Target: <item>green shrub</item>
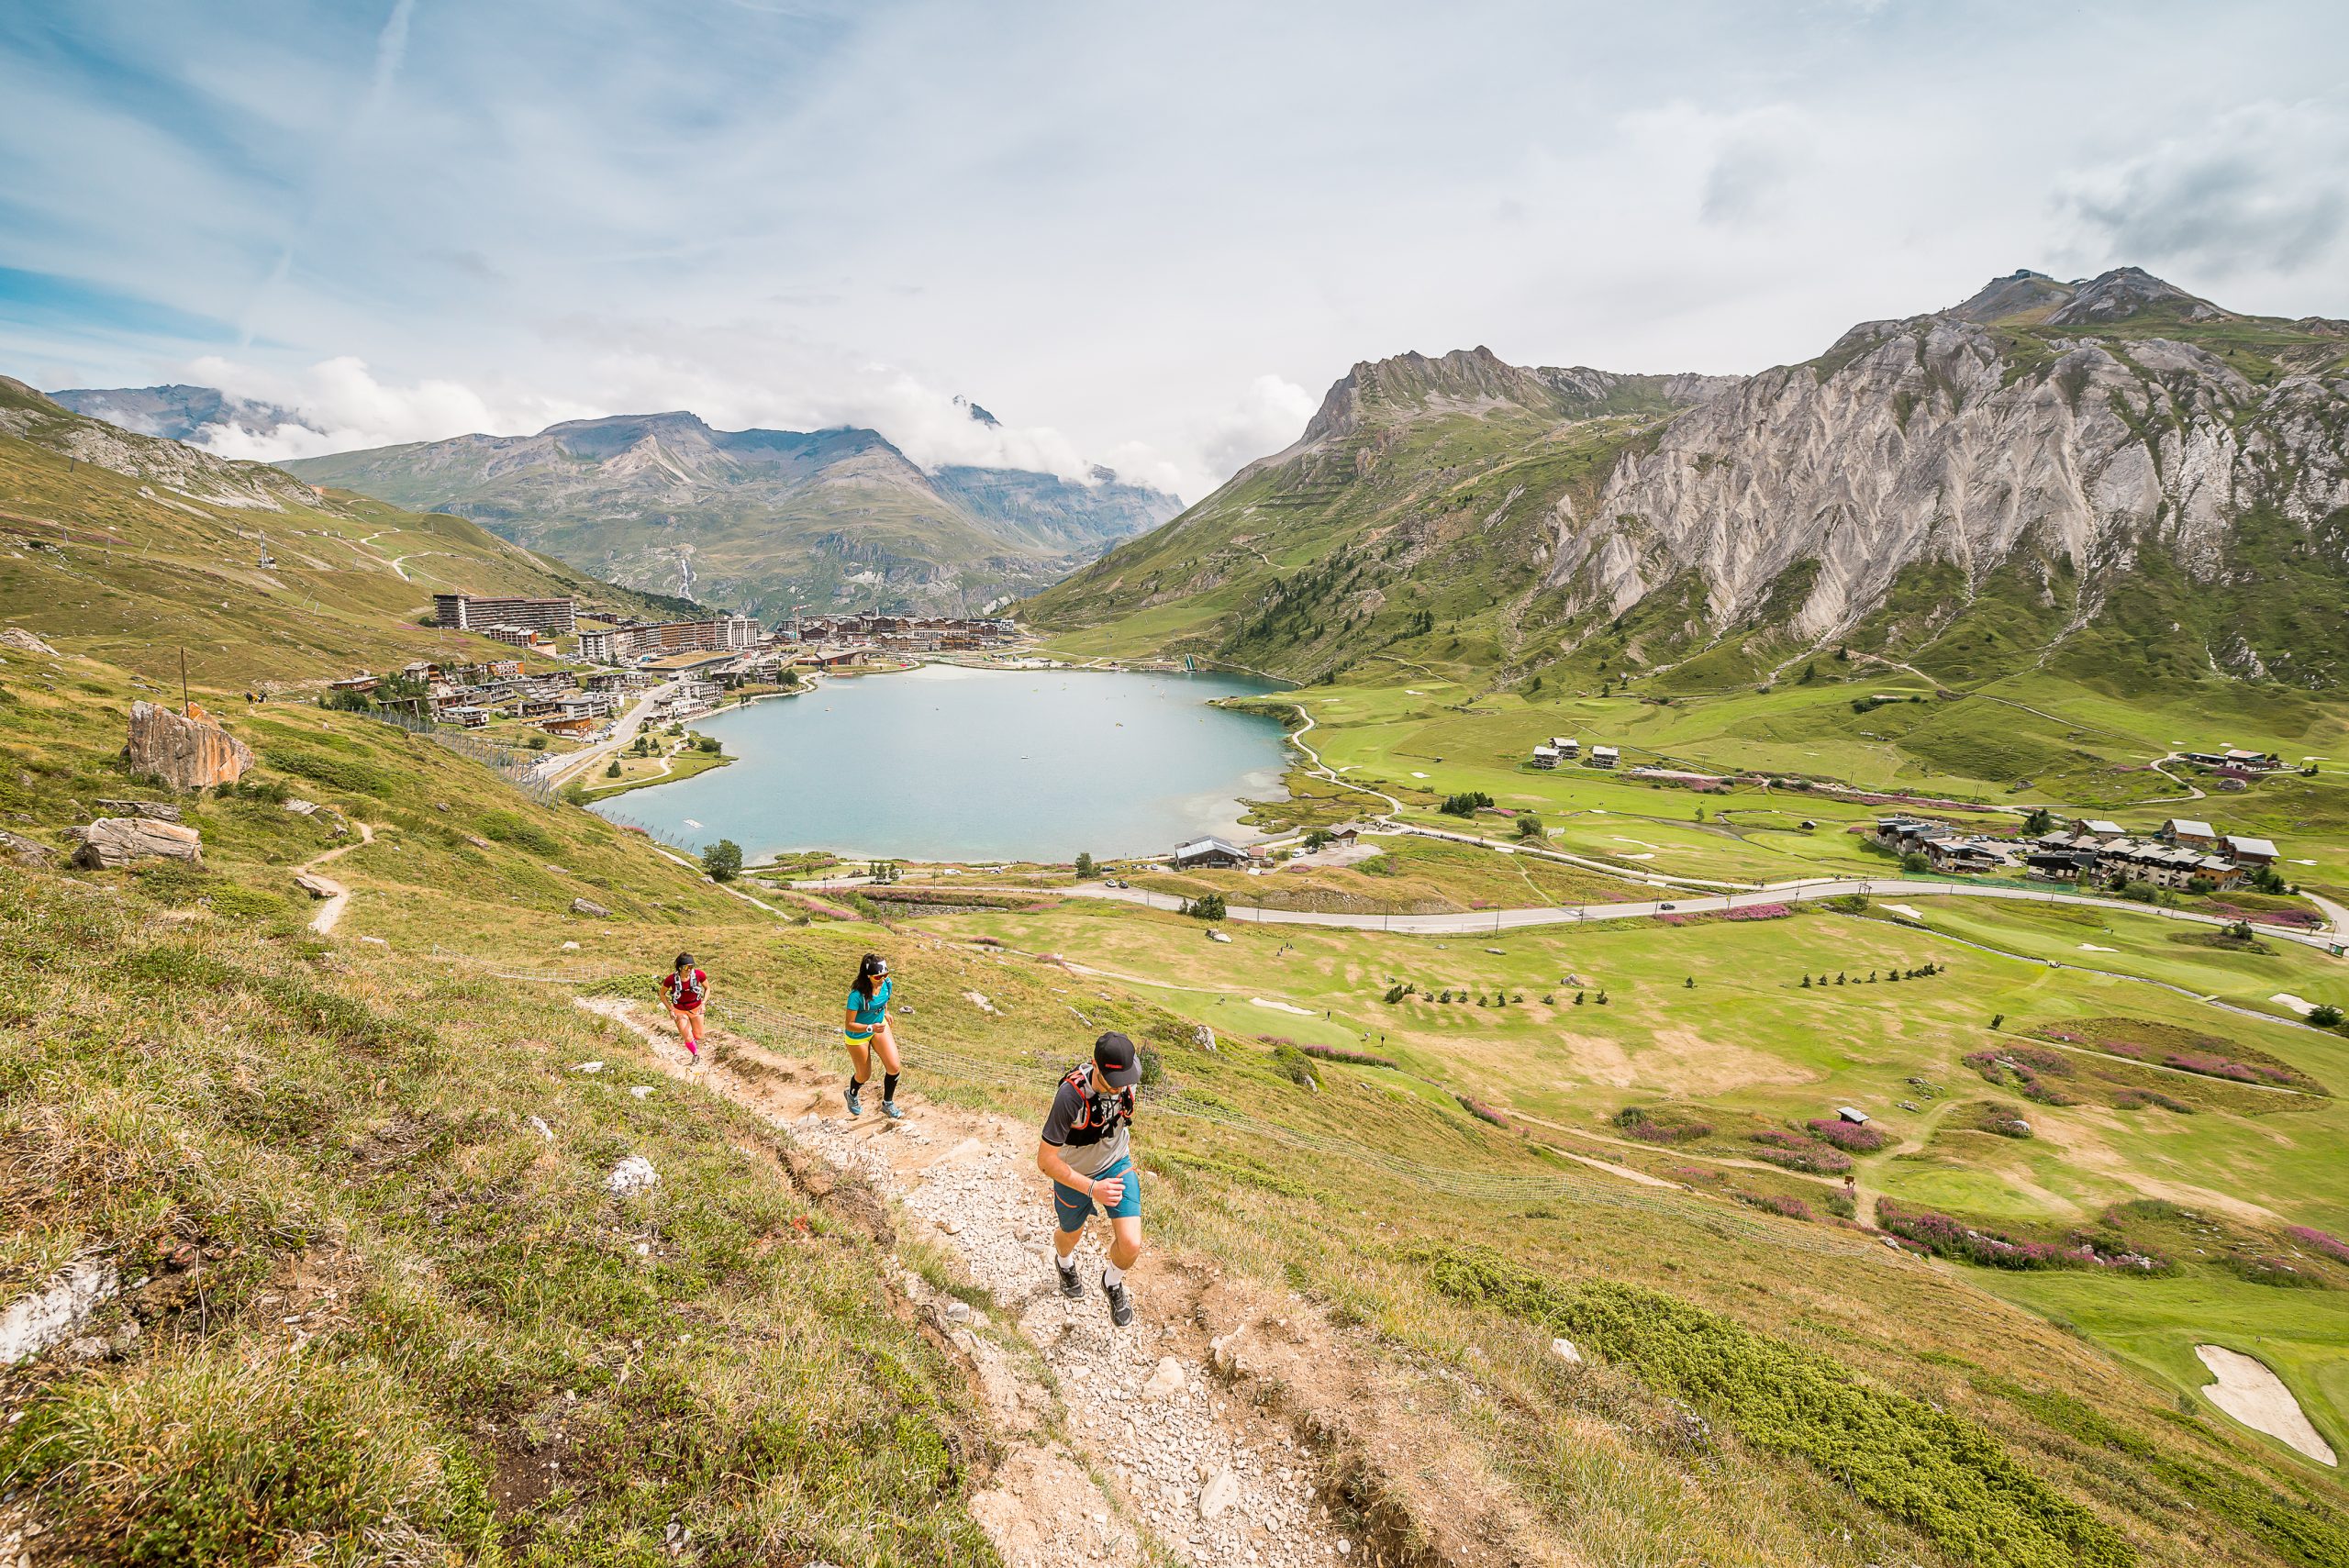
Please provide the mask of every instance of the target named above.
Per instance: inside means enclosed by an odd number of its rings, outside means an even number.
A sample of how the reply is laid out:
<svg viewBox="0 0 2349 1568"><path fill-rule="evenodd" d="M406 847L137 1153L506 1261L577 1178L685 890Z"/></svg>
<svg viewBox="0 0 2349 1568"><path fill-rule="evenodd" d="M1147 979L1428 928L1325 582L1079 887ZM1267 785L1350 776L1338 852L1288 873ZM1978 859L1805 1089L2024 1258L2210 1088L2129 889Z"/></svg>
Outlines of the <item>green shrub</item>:
<svg viewBox="0 0 2349 1568"><path fill-rule="evenodd" d="M1437 1290L1455 1299L1485 1305L1632 1368L1655 1393L1691 1401L1756 1449L1803 1457L1876 1507L1913 1526L1956 1559L2003 1568L2118 1568L2137 1562L2135 1551L2114 1530L2021 1466L1988 1430L1911 1397L1864 1385L1847 1367L1824 1355L1759 1333L1718 1314L1655 1291L1604 1280L1567 1286L1510 1262L1487 1249L1429 1248L1417 1252Z"/></svg>
<svg viewBox="0 0 2349 1568"><path fill-rule="evenodd" d="M348 793L389 800L399 792L398 781L392 773L362 760L304 749L273 747L268 754L271 763L281 770Z"/></svg>
<svg viewBox="0 0 2349 1568"><path fill-rule="evenodd" d="M730 840L720 839L718 842L704 849L701 855L702 864L707 874L715 882L728 883L737 879L742 871L743 855L740 846Z"/></svg>
<svg viewBox="0 0 2349 1568"><path fill-rule="evenodd" d="M476 829L483 837L516 847L540 857L552 857L560 852L560 844L551 835L519 813L507 810L491 810L482 814L475 821Z"/></svg>

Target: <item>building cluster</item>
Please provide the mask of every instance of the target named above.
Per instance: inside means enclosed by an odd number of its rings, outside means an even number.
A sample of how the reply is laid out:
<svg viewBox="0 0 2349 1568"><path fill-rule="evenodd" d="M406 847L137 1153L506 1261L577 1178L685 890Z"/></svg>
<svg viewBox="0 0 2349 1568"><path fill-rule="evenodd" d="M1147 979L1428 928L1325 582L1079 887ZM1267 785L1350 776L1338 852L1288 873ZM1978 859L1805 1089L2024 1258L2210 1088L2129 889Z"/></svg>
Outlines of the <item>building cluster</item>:
<svg viewBox="0 0 2349 1568"><path fill-rule="evenodd" d="M1009 618L922 617L875 613L798 617L778 628L778 639L809 644L864 641L886 651L909 653L977 651L996 648L1018 639L1017 624Z"/></svg>
<svg viewBox="0 0 2349 1568"><path fill-rule="evenodd" d="M2280 854L2275 843L2264 838L2217 832L2209 822L2172 817L2154 836L2131 836L2111 821L2087 818L2041 836L2026 859L2035 873L2067 880L2085 874L2146 882L2157 887L2186 889L2199 880L2223 889L2277 863Z"/></svg>
<svg viewBox="0 0 2349 1568"><path fill-rule="evenodd" d="M414 695L387 695L384 677L366 672L330 683L329 690L367 695L384 706L406 708L418 717L475 729L496 718L528 719L548 734L578 738L591 734L623 706L632 692L651 684L651 678L623 672L588 672L528 675L518 660L498 660L468 664L414 662L396 672L398 692L414 691ZM710 686L702 709L714 705L716 687Z"/></svg>
<svg viewBox="0 0 2349 1568"><path fill-rule="evenodd" d="M1873 836L1881 846L1897 853L1923 853L1936 872L1954 874L1993 874L2016 872L2043 879L2069 882L2087 876L2145 883L2157 887L2185 891L2199 884L2213 889L2232 886L2277 861L2279 851L2270 840L2219 833L2207 822L2172 817L2154 835L2135 836L2109 820L2082 818L2028 840L1963 832L1950 824L1906 816L1876 817Z"/></svg>
<svg viewBox="0 0 2349 1568"><path fill-rule="evenodd" d="M765 639L759 623L751 617L729 615L704 619L654 623L630 620L580 632L581 658L596 664L617 665L683 653L752 651L758 649Z"/></svg>
<svg viewBox="0 0 2349 1568"><path fill-rule="evenodd" d="M1620 760L1619 748L1606 745L1593 745L1586 757L1583 757L1580 740L1571 737L1553 737L1545 743L1536 745L1531 751L1531 765L1539 769L1549 770L1580 758L1584 765L1605 770L1617 769Z"/></svg>

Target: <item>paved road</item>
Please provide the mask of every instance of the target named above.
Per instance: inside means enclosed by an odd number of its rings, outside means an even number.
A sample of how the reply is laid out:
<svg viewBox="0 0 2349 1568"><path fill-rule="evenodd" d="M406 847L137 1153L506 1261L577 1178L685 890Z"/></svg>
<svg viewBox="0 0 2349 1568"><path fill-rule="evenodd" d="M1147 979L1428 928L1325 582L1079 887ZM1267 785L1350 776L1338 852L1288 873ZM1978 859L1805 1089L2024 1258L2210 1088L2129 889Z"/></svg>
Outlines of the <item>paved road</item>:
<svg viewBox="0 0 2349 1568"><path fill-rule="evenodd" d="M642 725L654 704L673 694L675 683L665 683L650 689L614 726L607 738L577 751L559 754L537 764L535 770L550 783L559 783L607 757L612 751L628 743Z"/></svg>
<svg viewBox="0 0 2349 1568"><path fill-rule="evenodd" d="M1953 896L2083 906L2112 912L2221 928L2234 923L2226 917L2067 892L1903 878L1826 880L1719 894L1684 894L1671 899L1426 914L1357 914L1263 909L1235 902L1230 905L1231 923L1320 926L1418 935L1467 935L1548 926L1652 917L1664 912L1706 913L1760 905L1802 902L1855 894L1877 899ZM1173 910L1184 902L1177 896L1140 889L1085 884L1062 888L1008 887L974 882L949 891L1097 898ZM2327 952L2344 940L2332 931L2302 932L2265 925L2256 928L2262 939L2291 941ZM794 884L811 890L863 886L865 880L834 878Z"/></svg>

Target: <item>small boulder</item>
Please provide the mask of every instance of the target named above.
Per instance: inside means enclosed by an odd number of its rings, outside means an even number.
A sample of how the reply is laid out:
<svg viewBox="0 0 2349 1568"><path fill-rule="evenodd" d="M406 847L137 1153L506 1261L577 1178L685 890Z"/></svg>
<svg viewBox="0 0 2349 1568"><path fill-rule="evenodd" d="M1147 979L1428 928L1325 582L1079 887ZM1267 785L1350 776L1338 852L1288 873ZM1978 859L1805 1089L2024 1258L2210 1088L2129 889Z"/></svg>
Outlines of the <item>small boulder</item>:
<svg viewBox="0 0 2349 1568"><path fill-rule="evenodd" d="M182 821L182 810L177 805L154 801L100 799L97 803L100 808L114 815L173 822Z"/></svg>
<svg viewBox="0 0 2349 1568"><path fill-rule="evenodd" d="M58 656L58 651L36 635L17 627L11 626L0 629L0 645L24 652L52 657Z"/></svg>
<svg viewBox="0 0 2349 1568"><path fill-rule="evenodd" d="M306 799L295 798L285 801L284 808L286 812L306 817L312 815L318 809L317 803Z"/></svg>
<svg viewBox="0 0 2349 1568"><path fill-rule="evenodd" d="M54 859L56 851L36 840L5 830L0 830L0 853L19 866L37 867L45 865Z"/></svg>
<svg viewBox="0 0 2349 1568"><path fill-rule="evenodd" d="M295 872L293 880L298 887L315 898L324 899L333 897L348 892L344 886L332 879L306 871Z"/></svg>
<svg viewBox="0 0 2349 1568"><path fill-rule="evenodd" d="M1186 1385L1186 1377L1182 1365L1174 1357L1162 1358L1142 1390L1143 1396L1153 1399L1162 1399L1181 1393Z"/></svg>
<svg viewBox="0 0 2349 1568"><path fill-rule="evenodd" d="M650 1162L640 1155L630 1155L622 1160L607 1177L605 1185L614 1195L625 1197L649 1191L658 1184L659 1176Z"/></svg>
<svg viewBox="0 0 2349 1568"><path fill-rule="evenodd" d="M1584 1360L1572 1342L1563 1338L1553 1338L1549 1347L1552 1354L1570 1365L1581 1365Z"/></svg>
<svg viewBox="0 0 2349 1568"><path fill-rule="evenodd" d="M201 839L198 830L188 826L134 817L102 818L71 831L81 843L73 857L73 864L83 869L113 869L144 858L166 858L201 864Z"/></svg>
<svg viewBox="0 0 2349 1568"><path fill-rule="evenodd" d="M1229 1467L1219 1469L1201 1489L1197 1502L1198 1509L1202 1518L1208 1520L1217 1519L1229 1511L1239 1496L1240 1487L1236 1477Z"/></svg>
<svg viewBox="0 0 2349 1568"><path fill-rule="evenodd" d="M595 917L608 917L611 912L607 908L583 897L574 897L570 906L570 913Z"/></svg>

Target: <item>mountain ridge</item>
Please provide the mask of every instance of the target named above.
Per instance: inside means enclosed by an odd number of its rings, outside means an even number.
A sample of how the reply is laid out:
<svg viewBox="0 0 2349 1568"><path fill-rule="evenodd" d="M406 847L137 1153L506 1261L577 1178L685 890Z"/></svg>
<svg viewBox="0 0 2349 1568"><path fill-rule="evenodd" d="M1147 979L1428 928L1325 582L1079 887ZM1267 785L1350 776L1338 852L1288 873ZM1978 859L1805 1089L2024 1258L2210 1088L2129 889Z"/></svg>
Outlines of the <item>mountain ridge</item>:
<svg viewBox="0 0 2349 1568"><path fill-rule="evenodd" d="M296 461L289 471L408 506L430 506L471 517L508 537L634 587L691 595L746 614L785 615L792 605L980 611L1054 581L1112 540L1174 515L1177 499L1109 477L1086 484L1038 473L950 465L926 472L877 430L848 426L814 431L718 430L687 410L564 421L529 436L472 435Z"/></svg>
<svg viewBox="0 0 2349 1568"><path fill-rule="evenodd" d="M1942 310L1854 326L1817 358L1739 378L1621 376L1510 367L1483 349L1362 362L1333 386L1299 442L1254 464L1159 532L1119 547L1021 612L1088 651L1204 653L1305 678L1444 633L1446 651L1506 683L1554 664L1684 665L1726 643L1752 644L1747 657L1712 661L1718 678L1764 679L1777 661L1830 636L1920 649L1947 637L1990 585L2032 628L2032 656L2096 627L2119 596L2137 614L2179 620L2129 655L2182 675L2188 667L2311 686L2349 673L2349 630L2325 616L2320 580L2349 561L2349 354L2324 323L2239 316L2132 267L2067 284L2025 268ZM1929 613L1901 606L1925 578L1954 573Z"/></svg>

